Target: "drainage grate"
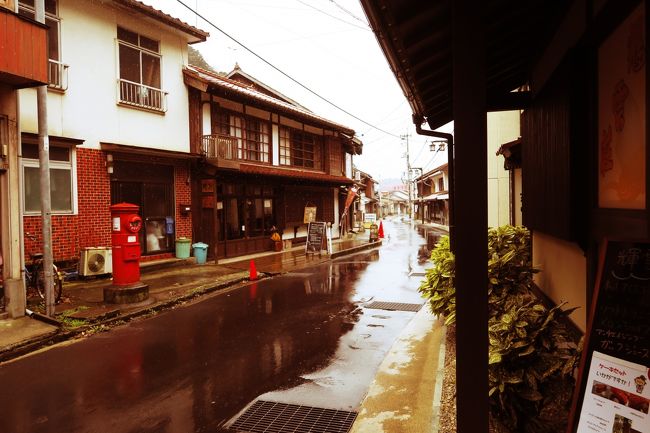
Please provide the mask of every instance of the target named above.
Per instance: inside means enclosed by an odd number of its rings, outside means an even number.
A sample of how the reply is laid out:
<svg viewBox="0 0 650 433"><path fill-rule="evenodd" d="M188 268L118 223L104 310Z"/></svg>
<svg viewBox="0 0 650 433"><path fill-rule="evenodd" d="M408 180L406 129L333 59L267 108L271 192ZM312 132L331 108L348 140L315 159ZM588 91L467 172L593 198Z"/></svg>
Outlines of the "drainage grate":
<svg viewBox="0 0 650 433"><path fill-rule="evenodd" d="M393 311L401 311L418 312L421 308L423 304L400 303L398 302L388 302L376 301L364 306L365 308L376 309L388 310Z"/></svg>
<svg viewBox="0 0 650 433"><path fill-rule="evenodd" d="M357 416L357 412L352 412L273 402L258 400L252 405L228 427L228 430L250 433L342 433L348 432Z"/></svg>

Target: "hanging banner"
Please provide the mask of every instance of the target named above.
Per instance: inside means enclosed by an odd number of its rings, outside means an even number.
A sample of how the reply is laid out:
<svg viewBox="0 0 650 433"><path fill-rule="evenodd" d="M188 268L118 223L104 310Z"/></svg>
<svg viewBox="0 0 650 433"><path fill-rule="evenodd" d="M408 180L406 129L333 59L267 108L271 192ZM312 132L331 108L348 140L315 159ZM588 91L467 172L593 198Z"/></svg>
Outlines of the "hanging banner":
<svg viewBox="0 0 650 433"><path fill-rule="evenodd" d="M345 203L343 215L347 215L349 207L350 207L356 196L358 191L358 187L351 187L348 191L348 192Z"/></svg>

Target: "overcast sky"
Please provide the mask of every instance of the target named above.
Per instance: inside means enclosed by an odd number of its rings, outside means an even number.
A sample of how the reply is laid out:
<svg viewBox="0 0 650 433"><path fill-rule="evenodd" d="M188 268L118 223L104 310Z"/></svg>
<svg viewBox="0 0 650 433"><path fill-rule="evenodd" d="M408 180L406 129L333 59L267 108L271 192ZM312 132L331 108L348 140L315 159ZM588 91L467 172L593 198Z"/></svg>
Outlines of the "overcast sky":
<svg viewBox="0 0 650 433"><path fill-rule="evenodd" d="M322 116L353 128L364 143L362 156L355 157L354 164L378 180L403 177L406 170L406 143L398 137L410 133L409 143L412 167L420 167L426 172L447 161L445 152L429 152L430 139L416 135L411 119L411 110L367 22L359 0L144 0L142 1L211 33L208 42L193 45L215 69L229 73L236 61L244 71ZM384 133L344 113L301 87L254 56L183 6L181 1L272 64L318 94L366 122L394 135ZM448 126L444 131L452 132Z"/></svg>

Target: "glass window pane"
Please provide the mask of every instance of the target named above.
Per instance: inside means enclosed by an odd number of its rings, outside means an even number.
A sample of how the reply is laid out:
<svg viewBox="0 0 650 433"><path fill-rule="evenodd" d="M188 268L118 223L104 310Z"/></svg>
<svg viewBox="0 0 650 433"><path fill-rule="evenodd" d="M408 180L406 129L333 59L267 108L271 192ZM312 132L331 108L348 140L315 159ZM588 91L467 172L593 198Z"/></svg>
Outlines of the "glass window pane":
<svg viewBox="0 0 650 433"><path fill-rule="evenodd" d="M142 53L142 84L159 89L161 88L160 79L160 58L148 54Z"/></svg>
<svg viewBox="0 0 650 433"><path fill-rule="evenodd" d="M52 147L52 145L49 149L49 161L61 161L70 162L70 149L62 147Z"/></svg>
<svg viewBox="0 0 650 433"><path fill-rule="evenodd" d="M247 235L250 237L260 236L263 235L264 220L264 216L263 205L262 199L248 199L247 203L248 205L248 214L249 218L248 227L248 231Z"/></svg>
<svg viewBox="0 0 650 433"><path fill-rule="evenodd" d="M22 146L22 157L24 158L35 159L39 159L38 146L38 145L31 143L27 143L23 142L21 148Z"/></svg>
<svg viewBox="0 0 650 433"><path fill-rule="evenodd" d="M155 52L159 52L159 42L148 38L143 36L140 36L140 46L147 49Z"/></svg>
<svg viewBox="0 0 650 433"><path fill-rule="evenodd" d="M171 209L169 209L170 200L166 198L172 194L168 194L169 188L169 184L158 184L146 183L144 186L144 196L143 217L163 217L171 214Z"/></svg>
<svg viewBox="0 0 650 433"><path fill-rule="evenodd" d="M140 83L140 55L139 51L133 48L120 44L119 47L120 77L122 79L138 83Z"/></svg>
<svg viewBox="0 0 650 433"><path fill-rule="evenodd" d="M122 40L130 43L134 45L138 45L138 37L137 33L133 32L130 31L120 27L118 27L117 30L117 36L119 40Z"/></svg>
<svg viewBox="0 0 650 433"><path fill-rule="evenodd" d="M51 205L52 211L72 211L72 194L71 171L68 169L50 169Z"/></svg>
<svg viewBox="0 0 650 433"><path fill-rule="evenodd" d="M234 198L224 200L225 224L225 230L227 239L239 239L243 237L243 234L239 222L239 217L238 200Z"/></svg>
<svg viewBox="0 0 650 433"><path fill-rule="evenodd" d="M45 22L48 27L48 53L49 59L58 61L60 60L59 43L59 22L50 18L46 18Z"/></svg>
<svg viewBox="0 0 650 433"><path fill-rule="evenodd" d="M53 15L57 15L57 0L45 0L45 12ZM34 4L33 0L31 0L31 4L33 5Z"/></svg>
<svg viewBox="0 0 650 433"><path fill-rule="evenodd" d="M39 168L35 167L24 167L24 200L25 212L29 212L40 211L40 181Z"/></svg>

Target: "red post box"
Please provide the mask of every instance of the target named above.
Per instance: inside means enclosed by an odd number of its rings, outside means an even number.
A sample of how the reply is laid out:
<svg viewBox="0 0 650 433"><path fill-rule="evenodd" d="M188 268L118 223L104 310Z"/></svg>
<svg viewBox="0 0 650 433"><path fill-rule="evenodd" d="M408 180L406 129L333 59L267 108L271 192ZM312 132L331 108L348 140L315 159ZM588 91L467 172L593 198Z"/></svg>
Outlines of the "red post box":
<svg viewBox="0 0 650 433"><path fill-rule="evenodd" d="M113 275L113 285L118 286L127 286L136 283L140 280L140 273L139 260L141 255L139 238L138 234L142 226L142 219L138 214L139 206L127 203L121 203L110 206L112 222L112 253Z"/></svg>

